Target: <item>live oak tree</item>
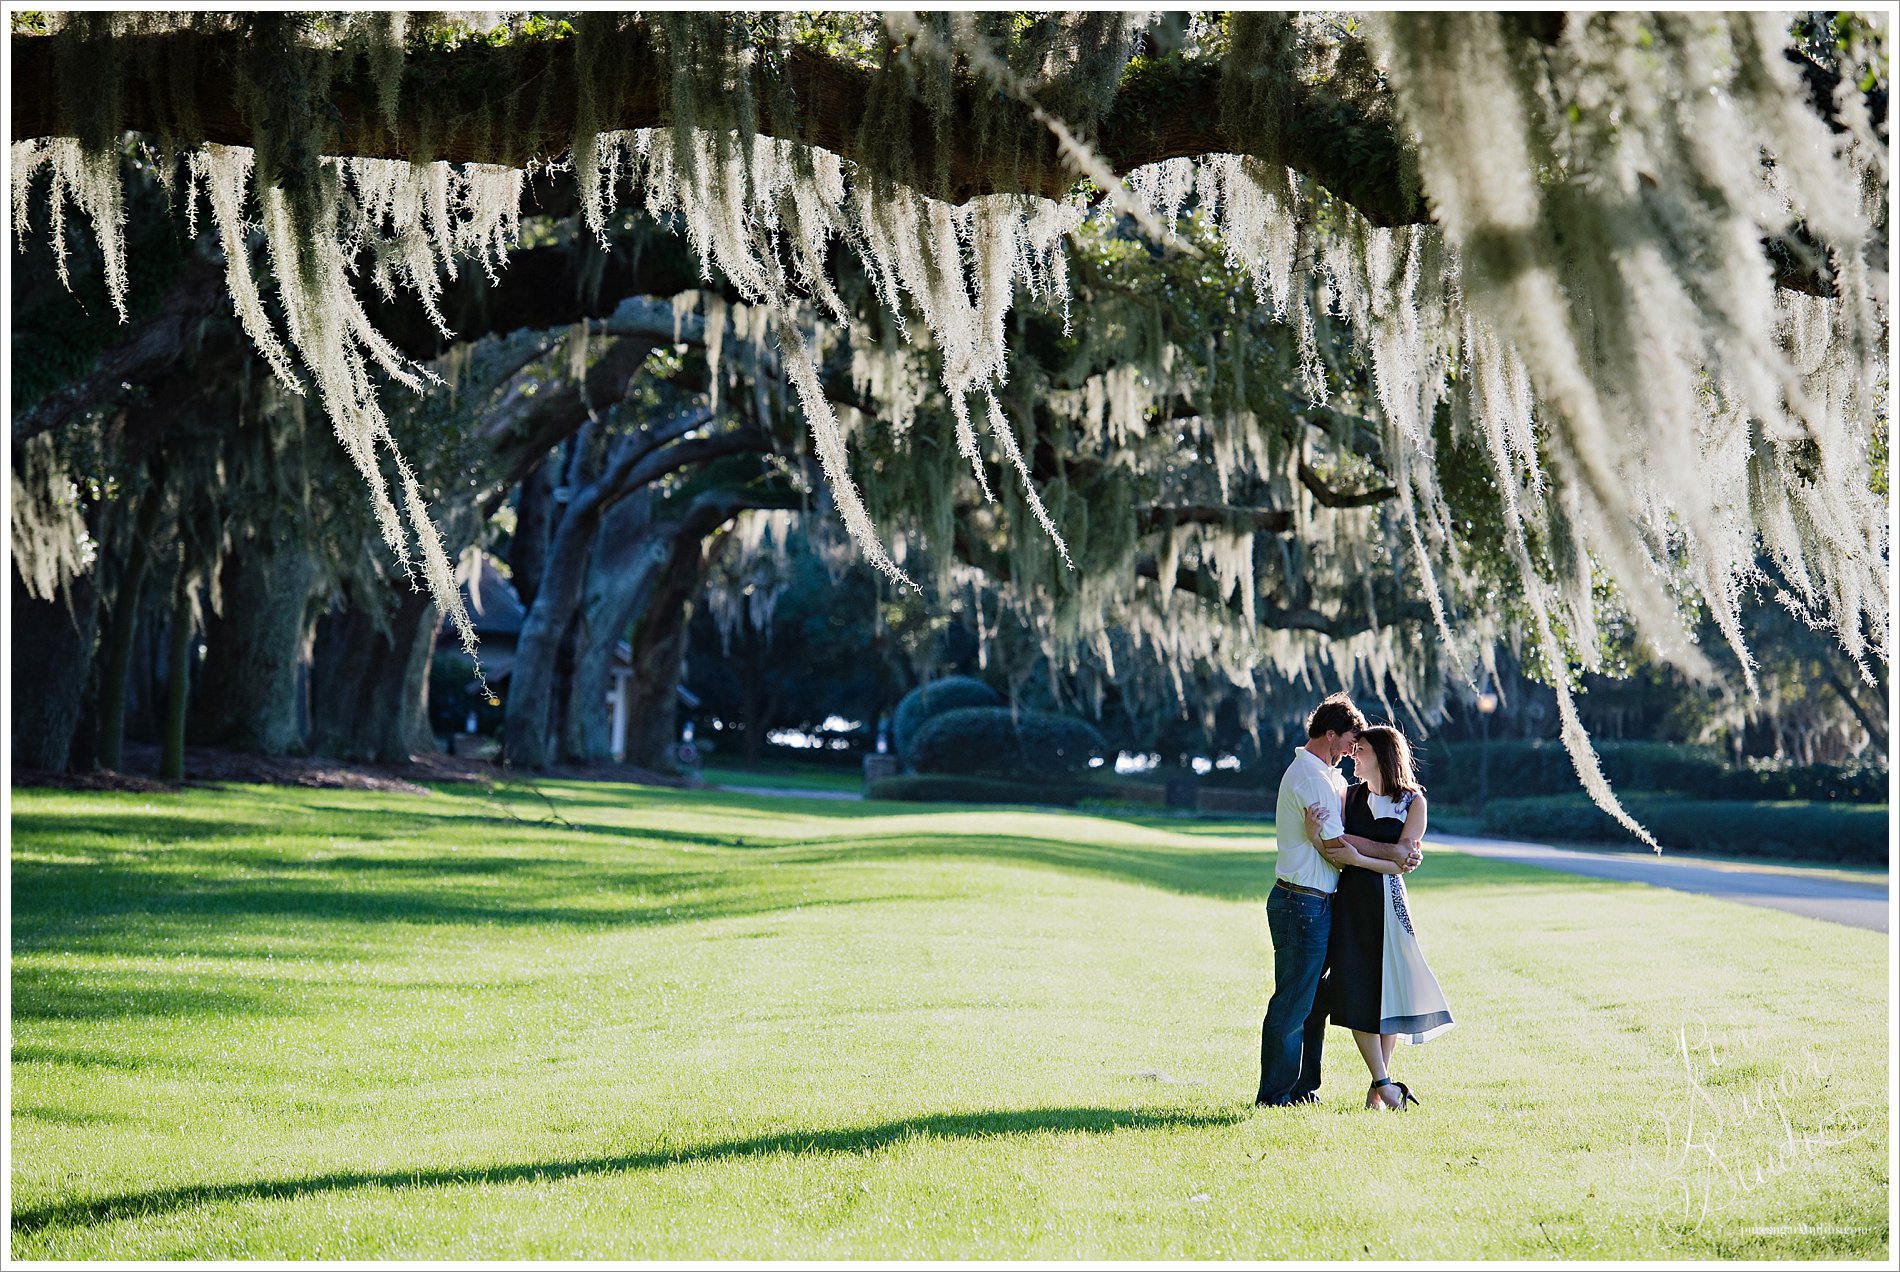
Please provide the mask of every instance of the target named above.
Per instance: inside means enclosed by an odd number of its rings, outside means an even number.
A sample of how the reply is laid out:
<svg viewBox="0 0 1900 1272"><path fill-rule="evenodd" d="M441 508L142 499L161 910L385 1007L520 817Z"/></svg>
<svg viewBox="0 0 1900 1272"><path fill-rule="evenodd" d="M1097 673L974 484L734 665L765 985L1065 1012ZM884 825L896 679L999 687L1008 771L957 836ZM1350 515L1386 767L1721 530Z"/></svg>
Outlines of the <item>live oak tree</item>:
<svg viewBox="0 0 1900 1272"><path fill-rule="evenodd" d="M855 259L894 326L930 355L943 404L904 444L937 446L943 485L956 480L953 458L1083 581L1051 618L1069 640L1101 624L1089 563L1061 533L1061 475L1038 485L1044 411L1013 401L1009 314L1027 298L1072 298L1071 241L1092 218L1122 217L1165 245L1192 214L1295 338L1299 392L1320 410L1363 368L1362 421L1378 466L1339 469L1386 486L1410 562L1403 604L1424 605L1452 665L1473 672L1492 638L1450 492L1478 470L1489 489L1508 588L1558 694L1564 734L1587 788L1613 810L1564 687L1594 659L1600 606L1620 607L1662 659L1698 677L1716 668L1689 633L1707 612L1752 678L1739 607L1765 553L1793 611L1837 640L1871 681L1888 639L1884 517L1867 472L1885 421L1885 29L1850 17L1796 31L1762 14L1236 14L1160 20L1095 13L919 15L583 14L571 23L497 15L487 27L411 23L404 14L71 14L13 42L15 229L39 173L51 184L55 243L69 205L96 227L108 291L122 305L129 271L120 234L120 166L128 128L152 138L188 209L206 205L226 245L227 290L254 344L286 384L318 400L364 482L385 544L465 630L438 529L390 427L383 381L425 391L431 378L371 321L355 270L385 293L405 289L439 320L444 277L502 267L517 238L526 176L566 162L587 224L602 233L623 197L680 226L709 276L766 316L841 521L868 561L908 584L854 478L848 434L823 380L826 343L863 325L838 288L838 258ZM1319 505L1307 528L1366 516L1323 471L1308 481L1283 423L1212 396L1185 404L1226 485L1281 490L1289 473ZM55 471L24 465L15 546L38 596L81 570ZM1181 344L1151 340L1101 394L1100 430L1176 419ZM1235 526L1213 551L1221 601L1254 602ZM917 417L915 382L866 379L877 418ZM267 313L242 238L260 225L282 323ZM1085 346L1117 336L1069 303L1070 336ZM1139 571L1167 588L1168 559Z"/></svg>

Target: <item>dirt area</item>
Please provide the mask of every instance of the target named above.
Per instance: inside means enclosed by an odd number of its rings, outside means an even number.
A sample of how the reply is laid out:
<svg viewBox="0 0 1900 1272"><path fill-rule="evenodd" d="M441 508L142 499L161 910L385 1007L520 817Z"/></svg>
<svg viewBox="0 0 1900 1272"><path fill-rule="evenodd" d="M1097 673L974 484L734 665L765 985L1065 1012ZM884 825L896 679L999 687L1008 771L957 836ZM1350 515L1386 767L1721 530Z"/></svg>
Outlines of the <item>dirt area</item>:
<svg viewBox="0 0 1900 1272"><path fill-rule="evenodd" d="M186 787L232 783L391 791L422 795L432 793L423 783L463 783L485 787L525 777L489 761L434 752L411 755L409 764L401 766L357 764L328 758L263 756L211 747L186 748L184 766ZM88 773L56 773L16 769L11 776L13 786L48 786L66 789L165 793L179 786L156 778L161 754L157 747L127 743L123 753L124 770L98 770ZM678 787L692 785L686 778L627 765L561 766L534 773L537 778L621 782Z"/></svg>

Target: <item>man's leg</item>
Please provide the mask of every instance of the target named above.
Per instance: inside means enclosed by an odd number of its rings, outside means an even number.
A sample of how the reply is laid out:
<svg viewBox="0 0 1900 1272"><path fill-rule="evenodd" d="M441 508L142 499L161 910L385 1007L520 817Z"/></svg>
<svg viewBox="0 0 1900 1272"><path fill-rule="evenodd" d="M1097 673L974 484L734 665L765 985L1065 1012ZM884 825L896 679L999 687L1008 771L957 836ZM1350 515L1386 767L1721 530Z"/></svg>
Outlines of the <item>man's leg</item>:
<svg viewBox="0 0 1900 1272"><path fill-rule="evenodd" d="M1275 987L1262 1027L1261 1083L1255 1102L1266 1104L1287 1104L1302 1074L1306 1022L1313 1012L1330 933L1331 900L1275 887L1266 906L1275 955Z"/></svg>
<svg viewBox="0 0 1900 1272"><path fill-rule="evenodd" d="M1329 1019L1332 969L1328 966L1320 975L1313 1005L1305 1020L1303 1028L1300 1073L1290 1093L1290 1099L1295 1102L1315 1098L1321 1079L1321 1063L1324 1039Z"/></svg>

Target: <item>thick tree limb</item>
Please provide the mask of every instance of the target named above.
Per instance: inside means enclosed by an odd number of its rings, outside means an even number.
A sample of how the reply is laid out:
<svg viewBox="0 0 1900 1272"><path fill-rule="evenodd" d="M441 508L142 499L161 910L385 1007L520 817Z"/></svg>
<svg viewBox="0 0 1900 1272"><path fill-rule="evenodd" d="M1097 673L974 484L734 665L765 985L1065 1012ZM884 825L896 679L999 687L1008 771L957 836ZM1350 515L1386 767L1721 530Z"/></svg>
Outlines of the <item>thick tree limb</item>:
<svg viewBox="0 0 1900 1272"><path fill-rule="evenodd" d="M1090 144L1118 172L1174 157L1216 153L1264 153L1263 148L1355 206L1376 224L1396 225L1426 220L1423 199L1396 179L1404 146L1388 127L1341 127L1341 104L1319 89L1290 84L1292 132L1283 137L1228 138L1218 125L1221 66L1177 57L1143 60L1132 68ZM578 102L572 40L522 47L491 47L473 42L451 51L411 51L402 79L405 98L431 100L431 118L448 121L428 138L436 159L516 165L557 153L574 134ZM876 72L801 45L792 50L784 72L797 108L789 120L774 121L782 135L860 162L859 131L875 97ZM955 147L947 186L924 192L956 202L990 192L1023 192L1062 198L1077 175L1024 103L995 99L986 85L963 83L954 117L974 120L979 97L985 118L1021 116L999 130L1023 138L1034 148L1018 171L1030 175L1011 186L981 165L972 145ZM123 77L121 119L129 130L164 134L179 119L195 120L193 141L252 146L258 129L223 75L199 74L183 91L172 83L161 101L136 74ZM362 59L346 53L334 58L328 103L333 124L324 152L369 157L408 157L414 140L391 136L379 116L376 85ZM599 122L606 129L632 129L670 124L672 67L636 28L618 36L608 59L624 68L616 80L627 87L616 114ZM11 41L13 140L57 135L60 92L51 38L16 35ZM124 65L238 66L245 34L168 33L122 38ZM510 93L530 125L493 127L499 93ZM906 98L919 155L930 153L930 123L922 106ZM75 64L93 63L82 51Z"/></svg>
<svg viewBox="0 0 1900 1272"><path fill-rule="evenodd" d="M1088 144L1118 173L1165 159L1217 153L1248 153L1293 167L1382 227L1425 222L1430 216L1422 195L1401 177L1407 143L1386 123L1364 118L1358 108L1318 85L1285 84L1287 126L1280 136L1227 137L1218 123L1222 66L1177 56L1136 61ZM404 66L403 95L436 103L431 117L448 121L428 137L429 152L441 160L519 165L560 153L575 133L578 103L573 40L498 48L472 43L450 51L412 51ZM923 164L917 177L926 193L958 203L980 194L1022 192L1060 199L1077 175L1024 103L994 98L984 85L961 84L955 118L974 119L980 94L985 118L1020 115L1000 131L1024 139L1025 153L1014 177L994 171L969 143L951 148L948 183L940 186ZM876 72L801 45L793 49L783 72L797 106L788 119L771 121L778 134L863 162L860 129L876 98ZM201 74L157 92L137 74L121 77L121 120L129 130L166 134L190 119L194 141L253 146L259 129L223 75ZM327 153L372 157L409 157L415 140L391 134L382 122L368 66L353 54L343 54L331 68ZM11 41L13 141L58 134L60 89L52 38L15 35ZM598 122L609 130L669 125L671 67L637 27L619 34L609 58L631 69L617 113ZM168 33L125 37L118 42L132 47L123 65L237 66L245 34ZM1827 268L1780 244L1765 242L1780 286L1825 296L1833 286ZM1807 78L1815 109L1834 125L1830 74L1790 51ZM919 104L906 97L916 154L931 153L931 122ZM524 118L497 128L495 106L505 100ZM94 63L82 50L74 65Z"/></svg>
<svg viewBox="0 0 1900 1272"><path fill-rule="evenodd" d="M205 320L231 316L231 305L221 264L198 254L184 264L176 281L152 315L126 330L125 338L102 355L91 372L51 393L12 420L12 437L16 446L41 433L61 427L83 411L122 400L129 385L146 384L185 358Z"/></svg>
<svg viewBox="0 0 1900 1272"><path fill-rule="evenodd" d="M1153 506L1139 512L1137 522L1140 532L1147 533L1174 525L1190 523L1245 528L1256 532L1282 534L1291 532L1294 527L1293 515L1288 511L1281 509L1216 505Z"/></svg>
<svg viewBox="0 0 1900 1272"><path fill-rule="evenodd" d="M376 328L412 359L429 360L441 356L449 346L525 329L548 329L612 317L628 296L638 293L668 295L702 286L696 267L676 241L671 251L615 252L602 261L588 259L601 251L591 238L577 238L571 243L511 251L496 283L489 283L481 270L469 265L446 288L439 305L454 337L445 339L419 303L405 292L387 302L365 287L364 304ZM590 265L599 268L591 287L580 284Z"/></svg>
<svg viewBox="0 0 1900 1272"><path fill-rule="evenodd" d="M1298 477L1318 503L1329 508L1351 508L1371 506L1397 497L1397 487L1388 485L1363 491L1339 491L1329 487L1318 473L1303 460L1298 463Z"/></svg>
<svg viewBox="0 0 1900 1272"><path fill-rule="evenodd" d="M1310 631L1334 639L1342 639L1381 627L1404 623L1424 624L1433 621L1429 606L1419 601L1399 601L1382 611L1381 620L1376 625L1371 614L1328 615L1309 607L1280 607L1255 601L1255 620L1258 626L1269 629ZM1216 580L1202 572L1183 568L1177 570L1172 580L1162 580L1157 559L1145 555L1136 562L1136 574L1214 604L1219 604L1239 612L1239 602L1221 597Z"/></svg>
<svg viewBox="0 0 1900 1272"><path fill-rule="evenodd" d="M1824 679L1828 685L1844 703L1867 732L1874 745L1883 753L1887 751L1889 742L1888 730L1883 722L1877 721L1859 699L1857 695L1831 666L1824 670Z"/></svg>

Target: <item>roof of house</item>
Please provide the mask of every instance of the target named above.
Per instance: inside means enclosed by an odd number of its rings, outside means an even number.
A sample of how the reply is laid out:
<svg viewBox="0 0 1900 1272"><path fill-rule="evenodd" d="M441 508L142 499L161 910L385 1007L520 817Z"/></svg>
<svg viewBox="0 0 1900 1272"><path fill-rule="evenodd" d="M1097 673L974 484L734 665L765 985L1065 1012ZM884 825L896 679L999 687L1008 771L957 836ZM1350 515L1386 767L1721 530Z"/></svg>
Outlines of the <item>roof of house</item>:
<svg viewBox="0 0 1900 1272"><path fill-rule="evenodd" d="M461 586L460 594L478 638L497 636L518 636L527 613L512 585L496 568L490 559L484 554L477 578ZM451 629L445 615L443 623L443 633L449 634Z"/></svg>

